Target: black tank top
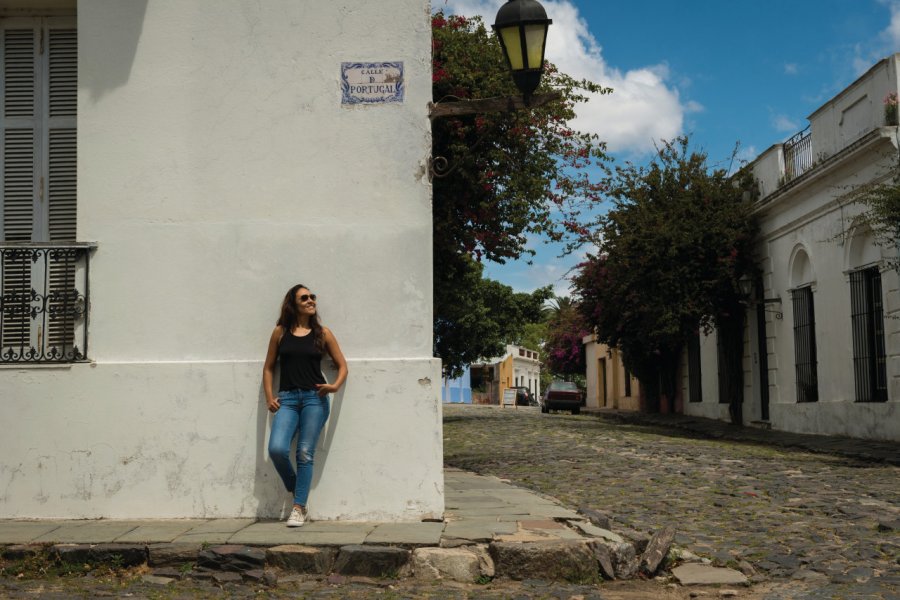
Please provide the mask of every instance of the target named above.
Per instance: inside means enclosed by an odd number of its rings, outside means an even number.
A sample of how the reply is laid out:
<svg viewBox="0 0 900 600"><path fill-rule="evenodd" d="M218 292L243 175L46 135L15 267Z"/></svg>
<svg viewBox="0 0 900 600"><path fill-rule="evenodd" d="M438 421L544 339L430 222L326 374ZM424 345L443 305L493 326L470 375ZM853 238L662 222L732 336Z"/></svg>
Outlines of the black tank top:
<svg viewBox="0 0 900 600"><path fill-rule="evenodd" d="M305 336L299 337L286 330L279 343L279 359L281 363L280 374L279 391L304 390L316 390L316 384L325 384L326 381L321 371L321 360L322 354L316 347L312 331Z"/></svg>

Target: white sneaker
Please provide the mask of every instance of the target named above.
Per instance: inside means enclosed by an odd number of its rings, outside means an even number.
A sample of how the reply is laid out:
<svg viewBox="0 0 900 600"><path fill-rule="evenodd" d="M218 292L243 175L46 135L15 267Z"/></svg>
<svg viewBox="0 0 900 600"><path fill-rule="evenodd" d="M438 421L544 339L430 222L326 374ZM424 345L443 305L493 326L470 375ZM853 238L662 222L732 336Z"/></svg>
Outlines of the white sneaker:
<svg viewBox="0 0 900 600"><path fill-rule="evenodd" d="M304 525L306 521L307 517L307 510L294 507L290 515L287 520L286 525L288 527L299 527Z"/></svg>

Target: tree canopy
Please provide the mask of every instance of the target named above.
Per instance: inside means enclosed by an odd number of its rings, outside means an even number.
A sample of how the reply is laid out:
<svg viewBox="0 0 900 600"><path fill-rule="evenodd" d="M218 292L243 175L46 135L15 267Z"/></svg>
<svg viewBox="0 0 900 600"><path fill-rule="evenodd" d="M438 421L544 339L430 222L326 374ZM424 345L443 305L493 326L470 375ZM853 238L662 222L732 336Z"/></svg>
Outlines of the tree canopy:
<svg viewBox="0 0 900 600"><path fill-rule="evenodd" d="M459 376L466 365L484 358L490 358L502 355L506 345L522 334L527 324L541 321L544 302L553 295L549 286L530 293L515 293L511 287L483 277L483 268L481 264L465 256L460 262L464 270L451 276L452 285L463 286L457 290L448 289L447 282L436 280L435 289L446 292L435 296L435 355L442 357L444 373L452 377Z"/></svg>
<svg viewBox="0 0 900 600"><path fill-rule="evenodd" d="M744 309L737 281L744 275L754 276L753 241L758 228L751 213L752 178L745 171L731 177L724 169L710 169L705 152L689 150L689 139L682 137L662 145L654 159L644 168L629 164L616 168L608 189L614 204L599 229L599 253L589 256L573 279L583 316L604 344L620 349L626 367L640 379L652 409L660 391L671 399L675 394L677 370L685 342L700 329L719 327L722 337L735 346L741 343Z"/></svg>
<svg viewBox="0 0 900 600"><path fill-rule="evenodd" d="M548 64L538 93L561 91L561 100L526 110L434 119L432 126L433 154L448 159L448 174L433 177L433 250L436 353L453 372L466 361L493 355L478 349L483 339L494 339L463 312L472 307L472 286L493 287L491 283L477 284L472 259L503 262L535 254L527 245L531 236L561 242L571 248L580 244L591 232L588 207L601 200L602 183L592 167L607 160L604 146L596 136L575 131L568 123L575 117L575 104L586 100L585 92L609 92L591 82L574 80ZM433 16L433 101L441 103L519 95L512 81L496 38L488 33L480 19L446 15L440 11Z"/></svg>
<svg viewBox="0 0 900 600"><path fill-rule="evenodd" d="M891 179L885 183L875 183L862 186L851 192L851 199L861 203L866 207L862 217L863 222L871 229L875 236L876 242L895 251L895 255L887 260L892 267L900 272L900 149L895 157L896 161L891 170Z"/></svg>
<svg viewBox="0 0 900 600"><path fill-rule="evenodd" d="M578 308L577 304L569 297L555 297L551 302L547 317L547 339L543 347L546 365L552 374L565 375L584 374L586 369L585 358L585 350L582 342L583 338L591 333L591 329Z"/></svg>

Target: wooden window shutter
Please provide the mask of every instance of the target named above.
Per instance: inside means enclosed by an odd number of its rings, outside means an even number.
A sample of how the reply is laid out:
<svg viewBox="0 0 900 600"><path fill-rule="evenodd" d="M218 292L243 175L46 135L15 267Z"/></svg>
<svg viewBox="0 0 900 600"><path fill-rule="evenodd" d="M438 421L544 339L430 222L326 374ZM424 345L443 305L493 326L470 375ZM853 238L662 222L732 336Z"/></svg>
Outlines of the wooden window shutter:
<svg viewBox="0 0 900 600"><path fill-rule="evenodd" d="M2 229L4 242L30 242L34 240L35 218L37 142L38 132L36 116L39 112L37 55L40 36L40 21L36 19L10 19L2 29L3 43L3 108L2 112L3 154L3 212Z"/></svg>
<svg viewBox="0 0 900 600"><path fill-rule="evenodd" d="M3 137L0 242L39 242L63 245L76 240L76 200L77 34L74 17L6 18L0 25L3 77L1 130ZM67 305L75 294L76 254L70 251L50 252L43 261L32 260L30 253L17 251L3 255L2 274L3 311L0 322L3 348L13 347L18 352L31 348L52 360L73 347L75 324Z"/></svg>
<svg viewBox="0 0 900 600"><path fill-rule="evenodd" d="M47 240L51 242L72 242L76 240L76 117L77 95L77 32L69 19L45 19L44 28L45 49L41 58L44 65L45 114L46 136L43 140L45 173L44 178L47 207ZM48 256L47 277L49 294L46 305L48 311L46 353L67 353L74 345L75 323L70 311L65 309L78 297L75 288L76 263L74 255L69 252Z"/></svg>
<svg viewBox="0 0 900 600"><path fill-rule="evenodd" d="M48 241L76 241L76 116L77 94L77 36L75 27L57 26L54 19L47 19L45 59L46 63L47 117L46 157L44 163L46 167L46 193L48 204Z"/></svg>

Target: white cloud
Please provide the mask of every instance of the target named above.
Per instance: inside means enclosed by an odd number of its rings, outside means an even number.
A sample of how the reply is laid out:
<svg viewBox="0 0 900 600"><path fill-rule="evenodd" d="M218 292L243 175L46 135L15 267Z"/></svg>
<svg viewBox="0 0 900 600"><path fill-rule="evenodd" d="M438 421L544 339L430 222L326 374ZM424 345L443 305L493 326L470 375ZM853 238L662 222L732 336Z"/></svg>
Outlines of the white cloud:
<svg viewBox="0 0 900 600"><path fill-rule="evenodd" d="M880 31L874 40L868 40L854 45L852 63L854 72L858 76L864 73L875 63L881 59L895 52L900 51L900 0L878 0L878 3L888 8L890 16L889 21L884 29Z"/></svg>
<svg viewBox="0 0 900 600"><path fill-rule="evenodd" d="M772 125L778 132L793 132L798 130L799 126L796 121L783 114L772 115Z"/></svg>
<svg viewBox="0 0 900 600"><path fill-rule="evenodd" d="M602 49L589 30L587 23L569 0L543 0L543 4L553 22L550 31L546 56L564 72L577 79L587 79L614 90L609 96L595 95L577 108L578 116L572 125L580 130L599 134L612 152L642 153L654 150L654 141L673 138L681 133L685 114L702 110L702 106L693 102L683 103L677 89L670 81L669 70L665 62L623 72L608 64L602 56ZM465 16L480 15L489 27L504 0L435 0L432 7Z"/></svg>
<svg viewBox="0 0 900 600"><path fill-rule="evenodd" d="M784 73L787 75L797 75L799 71L799 66L795 63L785 63L784 66Z"/></svg>
<svg viewBox="0 0 900 600"><path fill-rule="evenodd" d="M896 0L881 0L881 3L887 5L890 11L891 18L889 23L883 34L892 45L893 48L900 46L900 3Z"/></svg>

